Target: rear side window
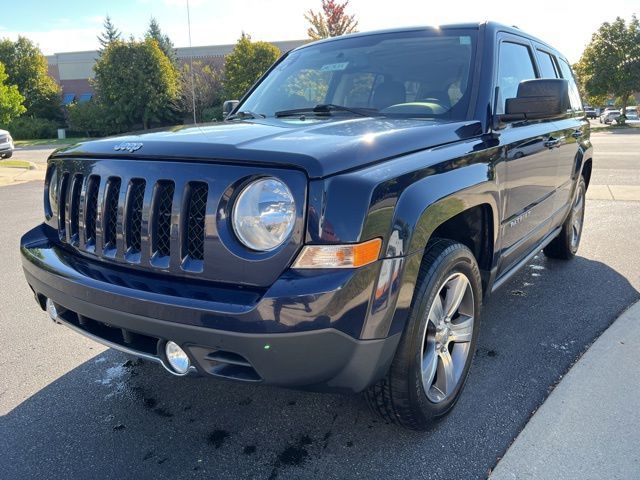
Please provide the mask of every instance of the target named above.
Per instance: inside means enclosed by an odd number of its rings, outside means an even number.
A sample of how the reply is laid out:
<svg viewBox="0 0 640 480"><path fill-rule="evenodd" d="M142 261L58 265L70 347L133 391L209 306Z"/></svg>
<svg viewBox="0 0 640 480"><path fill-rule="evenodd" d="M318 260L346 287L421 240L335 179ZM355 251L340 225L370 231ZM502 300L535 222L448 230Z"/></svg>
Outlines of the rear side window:
<svg viewBox="0 0 640 480"><path fill-rule="evenodd" d="M558 78L559 76L556 70L555 64L551 55L545 52L538 50L537 53L538 58L538 62L540 69L540 73L542 78Z"/></svg>
<svg viewBox="0 0 640 480"><path fill-rule="evenodd" d="M581 113L583 110L582 103L580 97L579 91L569 65L565 60L559 59L559 64L560 70L564 79L568 80L569 86L569 95L572 109L574 113Z"/></svg>
<svg viewBox="0 0 640 480"><path fill-rule="evenodd" d="M523 81L537 78L533 64L529 47L524 45L510 42L503 42L500 47L498 73L498 82L500 97L498 104L498 114L504 113L505 103L506 99L513 98L517 96L518 85Z"/></svg>

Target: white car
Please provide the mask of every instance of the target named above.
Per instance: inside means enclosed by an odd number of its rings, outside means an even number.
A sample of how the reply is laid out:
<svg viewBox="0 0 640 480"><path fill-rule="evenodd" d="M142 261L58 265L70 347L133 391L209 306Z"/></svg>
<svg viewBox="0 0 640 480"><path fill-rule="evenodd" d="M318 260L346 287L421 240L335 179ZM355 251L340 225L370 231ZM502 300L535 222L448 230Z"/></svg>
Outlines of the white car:
<svg viewBox="0 0 640 480"><path fill-rule="evenodd" d="M601 117L601 123L610 124L622 114L619 110L607 110L609 111L605 111Z"/></svg>
<svg viewBox="0 0 640 480"><path fill-rule="evenodd" d="M14 145L13 140L9 132L5 130L0 130L0 159L5 158L9 158L13 155Z"/></svg>

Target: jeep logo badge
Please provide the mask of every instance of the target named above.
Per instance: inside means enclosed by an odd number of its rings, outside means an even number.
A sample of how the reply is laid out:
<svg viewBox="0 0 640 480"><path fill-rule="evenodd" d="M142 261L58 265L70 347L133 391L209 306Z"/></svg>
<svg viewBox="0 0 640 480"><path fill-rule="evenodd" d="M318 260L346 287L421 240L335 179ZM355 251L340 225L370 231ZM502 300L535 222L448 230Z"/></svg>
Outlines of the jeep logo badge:
<svg viewBox="0 0 640 480"><path fill-rule="evenodd" d="M127 151L130 153L132 153L142 148L143 144L144 143L136 142L124 142L114 146L114 150L117 151Z"/></svg>

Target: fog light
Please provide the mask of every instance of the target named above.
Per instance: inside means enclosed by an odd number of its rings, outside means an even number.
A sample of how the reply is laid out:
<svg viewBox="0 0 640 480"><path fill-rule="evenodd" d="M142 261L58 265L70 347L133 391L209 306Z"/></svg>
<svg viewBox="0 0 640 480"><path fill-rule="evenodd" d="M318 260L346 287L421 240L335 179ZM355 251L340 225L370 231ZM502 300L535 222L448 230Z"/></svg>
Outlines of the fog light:
<svg viewBox="0 0 640 480"><path fill-rule="evenodd" d="M190 362L189 358L184 350L178 345L172 341L167 341L165 348L165 352L167 360L172 368L175 372L182 375L187 373L190 367Z"/></svg>
<svg viewBox="0 0 640 480"><path fill-rule="evenodd" d="M53 321L57 321L58 319L58 314L57 309L54 303L51 299L47 298L46 303L46 310L50 317Z"/></svg>

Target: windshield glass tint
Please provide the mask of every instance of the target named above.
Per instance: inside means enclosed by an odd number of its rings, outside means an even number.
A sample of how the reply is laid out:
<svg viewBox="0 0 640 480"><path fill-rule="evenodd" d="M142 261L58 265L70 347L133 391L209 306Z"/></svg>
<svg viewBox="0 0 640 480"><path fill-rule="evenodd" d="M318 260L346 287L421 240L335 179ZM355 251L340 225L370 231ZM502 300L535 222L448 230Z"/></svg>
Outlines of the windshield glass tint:
<svg viewBox="0 0 640 480"><path fill-rule="evenodd" d="M342 39L310 46L291 53L276 67L239 108L239 111L249 111L271 116L284 110L311 108L320 104L333 104L356 109L367 109L387 116L439 118L461 120L467 118L477 30L428 30L372 35ZM331 112L349 116L349 112Z"/></svg>

